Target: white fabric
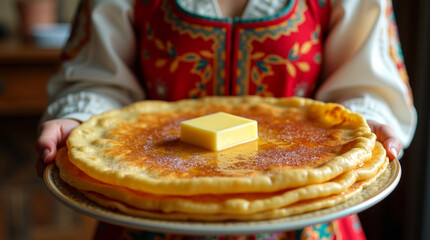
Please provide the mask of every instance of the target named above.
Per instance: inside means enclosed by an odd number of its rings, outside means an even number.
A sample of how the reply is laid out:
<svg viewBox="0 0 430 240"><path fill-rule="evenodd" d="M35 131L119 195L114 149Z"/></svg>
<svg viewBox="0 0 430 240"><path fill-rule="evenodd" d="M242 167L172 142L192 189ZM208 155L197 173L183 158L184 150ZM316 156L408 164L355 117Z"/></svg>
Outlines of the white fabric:
<svg viewBox="0 0 430 240"><path fill-rule="evenodd" d="M393 61L389 54L389 40L388 29L389 23L386 14L387 0L369 0L361 1L345 0L343 1L335 1L332 6L331 29L325 44L324 71L325 82L319 89L316 96L318 100L342 103L353 111L360 113L367 119L390 125L394 130L405 148L409 146L415 131L417 119L416 111L410 104L407 86L403 82Z"/></svg>
<svg viewBox="0 0 430 240"><path fill-rule="evenodd" d="M178 2L181 7L187 11L200 15L210 17L217 17L222 16L221 11L217 3L216 4L214 0L181 0Z"/></svg>
<svg viewBox="0 0 430 240"><path fill-rule="evenodd" d="M241 19L252 19L264 17L269 16L275 14L283 9L290 0L249 0L242 14ZM178 2L181 7L190 12L200 15L210 17L223 17L217 0L179 0Z"/></svg>
<svg viewBox="0 0 430 240"><path fill-rule="evenodd" d="M388 43L388 21L385 15L387 0L333 0L330 31L325 45L324 56L324 83L319 89L316 96L318 100L342 103L353 111L363 114L366 118L391 125L404 146L408 146L413 136L417 120L415 109L409 105L408 92L389 54ZM77 58L63 64L61 71L52 78L48 87L48 94L52 102L47 109L44 120L55 118L74 118L85 122L92 114L124 106L138 100L144 99L144 94L132 71L136 50L136 42L131 22L133 18L133 0L100 0L93 3L91 19L92 25L90 40L87 46L81 50ZM258 1L250 0L243 15L260 17L264 15L264 11L253 11L263 6L280 6L288 1L279 0L273 5L264 4L270 1ZM181 0L182 7L191 6L191 1L206 2L205 11L220 14L214 2L201 0ZM273 14L274 9L270 8L266 14Z"/></svg>
<svg viewBox="0 0 430 240"><path fill-rule="evenodd" d="M251 19L260 18L268 16L273 15L281 11L286 6L289 1L290 0L249 0L247 5L242 15L243 20L244 19Z"/></svg>
<svg viewBox="0 0 430 240"><path fill-rule="evenodd" d="M82 21L91 21L90 39L88 44L82 49L76 58L63 64L61 70L51 78L47 88L48 96L51 102L46 111L42 121L54 118L74 118L84 122L90 117L89 110L93 108L95 112L101 112L128 105L135 101L144 99L144 94L132 70L136 56L136 41L131 22L133 17L133 0L99 0L93 2L91 18ZM70 105L75 107L67 107Z"/></svg>

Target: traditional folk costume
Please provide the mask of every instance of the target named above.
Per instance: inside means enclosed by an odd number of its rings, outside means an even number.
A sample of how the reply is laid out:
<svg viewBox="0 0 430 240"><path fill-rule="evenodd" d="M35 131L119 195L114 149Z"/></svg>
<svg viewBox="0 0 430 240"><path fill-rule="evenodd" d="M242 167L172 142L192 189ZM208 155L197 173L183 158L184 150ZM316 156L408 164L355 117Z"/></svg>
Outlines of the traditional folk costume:
<svg viewBox="0 0 430 240"><path fill-rule="evenodd" d="M83 121L96 114L146 99L175 100L215 95L255 95L281 97L298 96L308 97L323 101L337 102L361 114L367 119L391 125L404 146L408 146L413 136L416 123L416 114L398 39L392 7L390 0L280 0L270 1L249 0L241 18L223 18L216 0L101 0L82 2L75 20L72 35L65 49L61 68L47 86L51 102L43 119L62 118L72 118ZM243 236L217 236L216 239L364 239L357 216L353 215L328 223L311 226L299 231ZM99 230L110 230L122 236L161 239L183 239L174 235L132 231L112 226L103 225ZM215 239L211 236L185 239Z"/></svg>

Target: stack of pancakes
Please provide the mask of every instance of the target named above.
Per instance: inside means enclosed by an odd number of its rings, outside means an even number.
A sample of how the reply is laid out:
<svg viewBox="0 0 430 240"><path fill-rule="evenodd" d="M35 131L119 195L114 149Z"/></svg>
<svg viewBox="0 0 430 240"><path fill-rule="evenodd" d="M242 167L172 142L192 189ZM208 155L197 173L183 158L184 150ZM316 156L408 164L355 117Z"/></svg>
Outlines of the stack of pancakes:
<svg viewBox="0 0 430 240"><path fill-rule="evenodd" d="M67 147L60 150L56 162L63 180L93 201L105 207L114 209L129 215L160 219L211 221L237 220L242 221L273 219L326 208L347 201L371 183L386 169L388 162L385 151L362 117L336 104L329 104L302 98L263 98L255 97L210 97L197 100L184 100L175 102L147 101L136 103L122 109L111 111L95 116L74 130L68 139ZM216 112L224 112L256 120L258 124L258 140L246 143L220 151L210 151L180 141L180 122Z"/></svg>

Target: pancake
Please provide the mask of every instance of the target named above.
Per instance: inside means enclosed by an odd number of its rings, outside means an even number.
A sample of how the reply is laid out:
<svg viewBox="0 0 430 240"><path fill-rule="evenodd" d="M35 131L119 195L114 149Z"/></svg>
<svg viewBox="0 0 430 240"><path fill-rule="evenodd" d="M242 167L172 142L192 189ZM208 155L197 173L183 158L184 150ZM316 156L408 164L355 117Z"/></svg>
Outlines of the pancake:
<svg viewBox="0 0 430 240"><path fill-rule="evenodd" d="M159 195L137 191L126 188L105 183L92 178L87 175L69 161L66 148L60 149L56 160L56 164L59 169L61 178L68 184L80 191L90 191L104 196L110 199L124 203L131 207L144 210L159 211L166 213L173 212L177 212L203 214L248 214L271 210L287 206L301 201L319 198L341 193L357 182L375 176L384 163L386 157L386 153L382 145L383 144L377 143L372 154L372 158L366 161L360 166L324 183L314 184L292 189L288 189L270 193L248 193L209 195L182 196L168 195Z"/></svg>
<svg viewBox="0 0 430 240"><path fill-rule="evenodd" d="M276 219L328 208L342 203L353 198L364 189L372 184L387 168L389 161L386 157L383 165L378 171L376 175L361 181L355 183L342 193L314 199L302 201L296 203L288 206L260 212L248 214L201 214L174 212L166 213L159 211L154 211L139 209L131 206L123 202L115 200L94 192L88 191L83 191L84 195L91 200L102 206L110 209L117 210L128 215L147 218L169 220L177 220L200 221L212 222L227 221L252 221Z"/></svg>
<svg viewBox="0 0 430 240"><path fill-rule="evenodd" d="M138 102L122 109L111 111L95 116L72 131L67 143L69 158L72 163L87 175L101 182L141 192L162 195L188 196L208 194L269 193L325 182L343 174L359 166L371 158L376 139L363 117L348 110L337 104L325 103L303 98L265 98L254 96L250 97L211 97L195 100L184 100L175 102L149 101ZM179 141L181 121L220 111L256 120L258 124L259 140L216 152L203 149Z"/></svg>

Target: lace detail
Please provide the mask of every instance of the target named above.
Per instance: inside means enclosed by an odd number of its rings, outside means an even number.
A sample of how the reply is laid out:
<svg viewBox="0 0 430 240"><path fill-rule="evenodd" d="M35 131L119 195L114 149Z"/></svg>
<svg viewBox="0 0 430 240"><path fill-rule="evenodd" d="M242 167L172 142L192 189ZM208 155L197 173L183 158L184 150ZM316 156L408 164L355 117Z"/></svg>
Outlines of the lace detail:
<svg viewBox="0 0 430 240"><path fill-rule="evenodd" d="M270 16L276 14L282 10L288 3L291 0L250 0L248 3L247 7L246 7L242 16L243 19L252 19Z"/></svg>
<svg viewBox="0 0 430 240"><path fill-rule="evenodd" d="M249 0L242 15L242 19L253 19L270 16L275 14L279 12L287 5L290 0ZM222 17L222 15L217 0L179 0L178 2L182 8L192 13L204 16L213 17Z"/></svg>
<svg viewBox="0 0 430 240"><path fill-rule="evenodd" d="M399 118L394 115L390 108L386 103L379 99L371 96L366 96L362 98L356 98L347 100L341 103L352 111L360 114L367 120L373 120L382 124L389 125L394 131L404 147L406 148L409 144L410 141L408 132L409 126L403 124L398 120Z"/></svg>
<svg viewBox="0 0 430 240"><path fill-rule="evenodd" d="M221 15L220 11L216 2L216 0L181 0L177 2L181 5L181 7L190 12L196 14L209 17L220 17Z"/></svg>
<svg viewBox="0 0 430 240"><path fill-rule="evenodd" d="M115 101L111 99L98 94L87 92L78 92L80 93L70 94L57 100L50 104L47 110L45 118L48 119L59 118L63 118L70 115L81 116L78 120L84 121L93 115L99 114L103 112L121 107L121 105Z"/></svg>
<svg viewBox="0 0 430 240"><path fill-rule="evenodd" d="M373 120L385 124L390 124L392 123L391 119L395 119L389 107L383 102L379 100L373 98L369 96L362 98L356 98L347 100L341 104L343 105L352 111L361 114L367 120Z"/></svg>

